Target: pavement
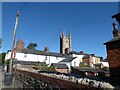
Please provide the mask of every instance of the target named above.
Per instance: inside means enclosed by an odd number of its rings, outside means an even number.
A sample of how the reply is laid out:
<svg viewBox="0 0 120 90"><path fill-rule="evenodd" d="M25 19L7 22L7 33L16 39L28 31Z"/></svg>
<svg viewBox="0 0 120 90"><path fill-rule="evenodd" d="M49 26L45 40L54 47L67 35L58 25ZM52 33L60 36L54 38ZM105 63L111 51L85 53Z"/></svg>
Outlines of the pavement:
<svg viewBox="0 0 120 90"><path fill-rule="evenodd" d="M4 74L2 70L2 67L0 67L0 90L4 87L4 78L3 75L4 77L3 73Z"/></svg>
<svg viewBox="0 0 120 90"><path fill-rule="evenodd" d="M2 67L0 65L0 90L8 90L8 88L12 88L13 87L9 85L5 86L7 85L4 85L4 74L5 74L3 70L2 72Z"/></svg>

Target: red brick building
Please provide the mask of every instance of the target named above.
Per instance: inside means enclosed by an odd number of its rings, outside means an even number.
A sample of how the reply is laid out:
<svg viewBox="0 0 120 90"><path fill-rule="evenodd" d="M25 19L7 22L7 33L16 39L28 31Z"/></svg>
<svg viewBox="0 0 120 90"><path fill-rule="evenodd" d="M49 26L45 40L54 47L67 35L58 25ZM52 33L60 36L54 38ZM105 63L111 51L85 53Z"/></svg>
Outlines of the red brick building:
<svg viewBox="0 0 120 90"><path fill-rule="evenodd" d="M106 45L107 53L107 58L109 63L110 73L111 78L113 78L113 80L117 81L115 82L120 82L120 33L117 28L116 25L116 23L113 23L113 29L114 27L113 34L113 38L107 42L103 44Z"/></svg>
<svg viewBox="0 0 120 90"><path fill-rule="evenodd" d="M56 63L52 63L51 66L53 66L56 72L65 73L67 74L69 69L67 65L65 64Z"/></svg>

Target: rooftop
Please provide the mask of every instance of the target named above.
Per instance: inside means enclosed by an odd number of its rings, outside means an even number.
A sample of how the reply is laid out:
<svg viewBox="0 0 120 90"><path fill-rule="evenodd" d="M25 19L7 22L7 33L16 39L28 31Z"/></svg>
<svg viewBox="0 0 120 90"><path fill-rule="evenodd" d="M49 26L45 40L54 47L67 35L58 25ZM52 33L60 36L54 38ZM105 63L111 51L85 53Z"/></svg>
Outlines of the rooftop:
<svg viewBox="0 0 120 90"><path fill-rule="evenodd" d="M70 62L76 58L77 57L70 57L65 59L64 59L61 61L59 62Z"/></svg>
<svg viewBox="0 0 120 90"><path fill-rule="evenodd" d="M104 71L98 68L92 67L83 67L81 68L75 67L72 68L79 70L80 71L87 72L85 71L90 72L96 72L94 73L100 72L104 72Z"/></svg>
<svg viewBox="0 0 120 90"><path fill-rule="evenodd" d="M68 54L72 54L81 55L87 55L83 52L80 52L72 51Z"/></svg>
<svg viewBox="0 0 120 90"><path fill-rule="evenodd" d="M56 63L52 63L51 66L56 67L58 69L68 69L68 66L65 64Z"/></svg>
<svg viewBox="0 0 120 90"><path fill-rule="evenodd" d="M36 62L26 61L14 60L13 59L13 64L17 64L26 65L35 65L39 63L41 62Z"/></svg>
<svg viewBox="0 0 120 90"><path fill-rule="evenodd" d="M28 49L22 49L20 53L33 54L40 55L53 56L58 57L62 57L64 58L69 57L67 55L59 53L52 52L48 52L40 50Z"/></svg>
<svg viewBox="0 0 120 90"><path fill-rule="evenodd" d="M115 37L108 41L104 43L105 46L108 42L109 43L117 41L120 41L120 35L119 37Z"/></svg>

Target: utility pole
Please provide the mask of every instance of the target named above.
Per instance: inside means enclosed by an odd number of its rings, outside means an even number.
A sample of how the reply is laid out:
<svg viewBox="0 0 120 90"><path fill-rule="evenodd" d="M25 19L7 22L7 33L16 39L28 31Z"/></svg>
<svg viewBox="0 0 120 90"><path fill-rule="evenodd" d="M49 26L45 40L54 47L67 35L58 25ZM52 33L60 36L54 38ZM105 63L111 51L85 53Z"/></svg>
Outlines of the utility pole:
<svg viewBox="0 0 120 90"><path fill-rule="evenodd" d="M13 38L12 45L11 54L9 67L9 73L12 74L12 61L13 57L14 47L16 37L16 33L18 24L19 12L20 11L17 11L16 20L14 30Z"/></svg>

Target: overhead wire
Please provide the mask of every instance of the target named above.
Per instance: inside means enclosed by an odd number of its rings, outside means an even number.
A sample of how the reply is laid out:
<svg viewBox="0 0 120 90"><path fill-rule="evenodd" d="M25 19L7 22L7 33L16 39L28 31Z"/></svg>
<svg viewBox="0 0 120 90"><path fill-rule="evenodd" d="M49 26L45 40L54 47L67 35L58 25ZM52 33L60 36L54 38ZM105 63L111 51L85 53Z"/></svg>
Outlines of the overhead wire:
<svg viewBox="0 0 120 90"><path fill-rule="evenodd" d="M22 7L18 10L19 12L23 10L27 4L29 2L25 2Z"/></svg>

